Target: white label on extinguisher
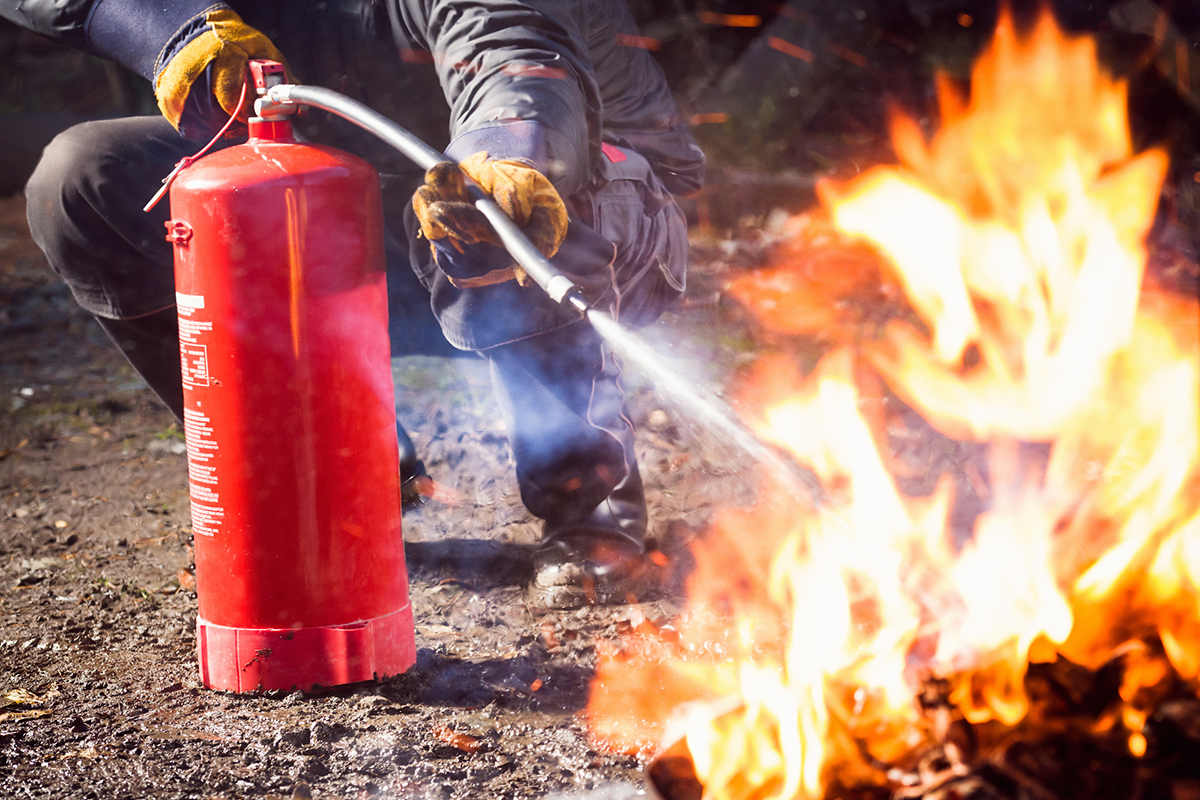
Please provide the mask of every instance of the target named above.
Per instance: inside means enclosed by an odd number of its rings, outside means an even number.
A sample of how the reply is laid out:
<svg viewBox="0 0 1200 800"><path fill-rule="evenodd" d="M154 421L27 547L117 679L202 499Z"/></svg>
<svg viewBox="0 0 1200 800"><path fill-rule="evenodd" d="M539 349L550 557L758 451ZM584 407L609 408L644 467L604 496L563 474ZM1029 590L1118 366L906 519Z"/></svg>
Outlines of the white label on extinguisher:
<svg viewBox="0 0 1200 800"><path fill-rule="evenodd" d="M213 437L210 417L198 410L184 408L184 428L187 451L193 530L197 535L216 536L226 511L220 504L220 496L217 490L218 482L213 457L219 446Z"/></svg>
<svg viewBox="0 0 1200 800"><path fill-rule="evenodd" d="M201 309L205 308L205 298L201 295L192 295L176 292L176 296L177 306L192 309Z"/></svg>
<svg viewBox="0 0 1200 800"><path fill-rule="evenodd" d="M201 337L212 330L213 325L212 321L190 319L180 315L179 328L182 376L184 385L195 387L205 387L210 386L209 366L207 346L199 342Z"/></svg>
<svg viewBox="0 0 1200 800"><path fill-rule="evenodd" d="M210 385L208 366L207 347L203 345L181 343L181 368L184 385L206 387Z"/></svg>

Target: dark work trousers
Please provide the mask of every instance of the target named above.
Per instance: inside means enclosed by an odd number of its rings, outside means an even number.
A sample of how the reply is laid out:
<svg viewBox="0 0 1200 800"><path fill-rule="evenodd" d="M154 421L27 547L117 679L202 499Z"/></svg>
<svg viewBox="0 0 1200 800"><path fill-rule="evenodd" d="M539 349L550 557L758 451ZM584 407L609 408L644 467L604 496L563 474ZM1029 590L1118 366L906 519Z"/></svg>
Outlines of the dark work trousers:
<svg viewBox="0 0 1200 800"><path fill-rule="evenodd" d="M200 143L185 141L160 117L138 117L84 123L61 134L47 148L27 187L28 219L35 240L82 307L93 313L130 362L178 418L183 416L172 249L163 236L170 209L165 199L148 214L141 209L179 159L198 151ZM533 514L546 520L546 537L579 534L615 535L641 542L645 529L645 503L633 449L633 427L626 415L616 362L592 327L581 322L560 330L485 350L510 436L522 500ZM411 191L390 192L385 188L387 272L394 354L448 354L455 352L441 335L430 308L429 295L408 266L408 244L397 203L407 204ZM490 315L521 313L511 308L479 310Z"/></svg>

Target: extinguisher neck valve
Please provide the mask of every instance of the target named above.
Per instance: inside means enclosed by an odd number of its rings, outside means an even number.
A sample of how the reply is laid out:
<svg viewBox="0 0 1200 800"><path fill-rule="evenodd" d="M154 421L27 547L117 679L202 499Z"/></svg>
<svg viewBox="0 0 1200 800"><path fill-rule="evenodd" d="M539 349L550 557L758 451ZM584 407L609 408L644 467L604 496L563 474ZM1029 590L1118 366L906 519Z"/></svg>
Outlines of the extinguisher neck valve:
<svg viewBox="0 0 1200 800"><path fill-rule="evenodd" d="M271 120L283 120L295 115L300 107L292 103L279 103L266 96L257 98L254 103L255 115L260 118Z"/></svg>
<svg viewBox="0 0 1200 800"><path fill-rule="evenodd" d="M248 123L250 141L292 142L296 142L291 121L285 117L264 118L260 117L251 117Z"/></svg>

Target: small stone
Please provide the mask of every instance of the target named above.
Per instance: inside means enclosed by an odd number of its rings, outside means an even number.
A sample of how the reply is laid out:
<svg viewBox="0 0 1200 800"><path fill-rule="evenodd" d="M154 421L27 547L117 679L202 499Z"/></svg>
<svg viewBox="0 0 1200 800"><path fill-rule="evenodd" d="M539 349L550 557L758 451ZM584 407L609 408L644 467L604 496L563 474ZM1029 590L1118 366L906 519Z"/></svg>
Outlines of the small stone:
<svg viewBox="0 0 1200 800"><path fill-rule="evenodd" d="M330 743L335 742L344 737L351 732L347 727L339 723L332 725L318 721L311 726L311 741L318 743Z"/></svg>
<svg viewBox="0 0 1200 800"><path fill-rule="evenodd" d="M330 774L330 769L324 762L315 758L311 758L302 768L301 773L303 776L311 778L319 778Z"/></svg>
<svg viewBox="0 0 1200 800"><path fill-rule="evenodd" d="M275 736L271 746L276 747L294 748L308 745L311 739L311 733L308 727L281 732Z"/></svg>

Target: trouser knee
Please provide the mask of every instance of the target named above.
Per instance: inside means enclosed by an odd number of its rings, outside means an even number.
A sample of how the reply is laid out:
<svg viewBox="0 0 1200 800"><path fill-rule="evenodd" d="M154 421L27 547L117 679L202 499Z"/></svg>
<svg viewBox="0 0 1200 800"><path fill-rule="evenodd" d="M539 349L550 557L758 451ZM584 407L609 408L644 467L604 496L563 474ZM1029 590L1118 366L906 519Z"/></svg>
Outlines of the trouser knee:
<svg viewBox="0 0 1200 800"><path fill-rule="evenodd" d="M47 147L26 188L28 221L35 241L43 251L52 269L62 277L81 306L96 316L104 330L177 417L183 413L177 326L174 308L174 280L172 247L164 240L163 225L169 212L165 202L147 214L142 207L177 161L198 147L182 139L164 119L147 117L97 121L77 126L60 134Z"/></svg>
<svg viewBox="0 0 1200 800"><path fill-rule="evenodd" d="M74 208L89 193L83 185L84 177L90 174L89 162L95 157L95 151L87 145L85 126L80 125L60 133L46 147L26 186L27 218L34 241L44 250L57 250L57 240L74 213Z"/></svg>
<svg viewBox="0 0 1200 800"><path fill-rule="evenodd" d="M88 122L63 132L49 144L26 187L28 220L33 238L42 249L52 269L63 278L82 307L104 318L135 318L172 306L174 298L173 255L163 236L163 225L169 213L167 203L161 203L147 214L142 208L177 161L199 147L181 138L163 118L142 117Z"/></svg>

